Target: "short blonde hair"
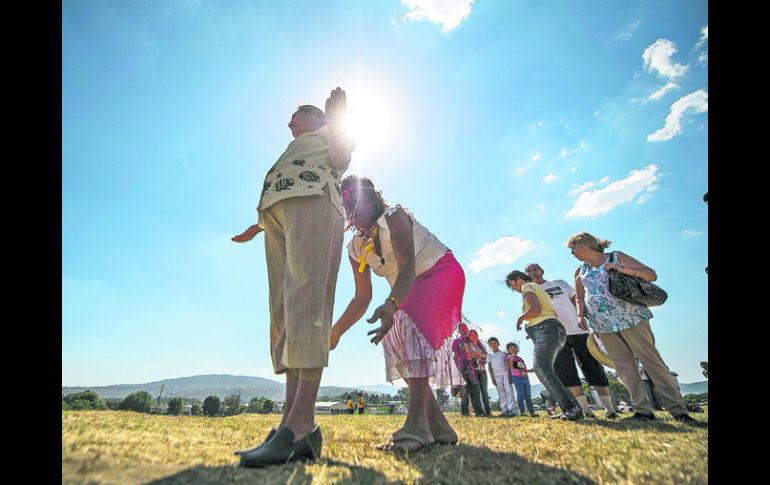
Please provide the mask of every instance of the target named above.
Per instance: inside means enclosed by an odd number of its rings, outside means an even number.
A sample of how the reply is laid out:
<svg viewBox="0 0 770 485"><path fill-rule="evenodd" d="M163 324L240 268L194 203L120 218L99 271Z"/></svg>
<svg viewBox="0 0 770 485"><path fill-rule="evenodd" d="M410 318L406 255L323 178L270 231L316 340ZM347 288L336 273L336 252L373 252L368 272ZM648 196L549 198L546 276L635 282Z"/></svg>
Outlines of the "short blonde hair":
<svg viewBox="0 0 770 485"><path fill-rule="evenodd" d="M611 241L597 238L589 233L585 232L581 232L569 238L565 245L570 248L572 248L577 245L585 246L602 254L606 248L610 246Z"/></svg>

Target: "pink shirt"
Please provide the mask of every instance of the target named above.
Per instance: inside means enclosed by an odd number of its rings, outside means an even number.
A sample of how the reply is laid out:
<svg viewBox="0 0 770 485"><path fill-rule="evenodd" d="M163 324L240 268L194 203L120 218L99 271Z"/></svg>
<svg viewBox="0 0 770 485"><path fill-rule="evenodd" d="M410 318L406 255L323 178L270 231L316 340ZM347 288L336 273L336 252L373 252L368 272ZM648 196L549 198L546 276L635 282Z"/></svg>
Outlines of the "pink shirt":
<svg viewBox="0 0 770 485"><path fill-rule="evenodd" d="M510 353L506 357L506 366L508 361L513 361L513 367L511 370L511 376L518 378L528 378L525 362L521 357L517 356L514 358Z"/></svg>

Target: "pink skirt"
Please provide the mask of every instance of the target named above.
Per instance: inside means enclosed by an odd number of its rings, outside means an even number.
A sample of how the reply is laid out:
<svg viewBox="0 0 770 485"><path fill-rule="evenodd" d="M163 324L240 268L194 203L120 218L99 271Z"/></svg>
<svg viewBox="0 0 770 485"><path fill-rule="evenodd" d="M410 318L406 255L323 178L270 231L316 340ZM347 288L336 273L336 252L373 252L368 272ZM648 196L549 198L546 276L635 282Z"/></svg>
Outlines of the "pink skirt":
<svg viewBox="0 0 770 485"><path fill-rule="evenodd" d="M440 387L462 384L463 380L454 363L451 349L452 335L462 316L462 300L465 283L464 271L451 253L447 252L431 268L416 279L410 292L394 316L394 324L383 340L383 348L386 365L386 378L390 383L399 379L429 377L432 383Z"/></svg>

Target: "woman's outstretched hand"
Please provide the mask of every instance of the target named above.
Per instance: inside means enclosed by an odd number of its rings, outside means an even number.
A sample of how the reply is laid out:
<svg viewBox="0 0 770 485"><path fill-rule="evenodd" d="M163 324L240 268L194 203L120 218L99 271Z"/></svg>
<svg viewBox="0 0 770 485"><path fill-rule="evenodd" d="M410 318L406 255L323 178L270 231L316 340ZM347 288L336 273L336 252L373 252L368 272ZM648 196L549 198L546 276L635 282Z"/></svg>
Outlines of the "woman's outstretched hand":
<svg viewBox="0 0 770 485"><path fill-rule="evenodd" d="M393 314L396 312L393 309L393 305L389 305L386 301L386 303L377 308L371 318L367 319L367 323L374 323L378 320L380 320L382 325L378 328L367 333L367 335L376 334L370 341L376 345L381 341L393 325Z"/></svg>
<svg viewBox="0 0 770 485"><path fill-rule="evenodd" d="M235 242L242 243L247 242L254 238L257 234L263 231L262 227L257 224L255 224L247 228L242 234L232 237L231 240Z"/></svg>

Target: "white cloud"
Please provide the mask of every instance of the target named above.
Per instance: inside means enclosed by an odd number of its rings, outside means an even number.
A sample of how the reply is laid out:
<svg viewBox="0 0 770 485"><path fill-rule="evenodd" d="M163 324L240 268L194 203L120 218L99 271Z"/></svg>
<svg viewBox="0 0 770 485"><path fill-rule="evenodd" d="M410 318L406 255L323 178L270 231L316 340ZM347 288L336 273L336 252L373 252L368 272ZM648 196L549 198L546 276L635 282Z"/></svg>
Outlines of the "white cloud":
<svg viewBox="0 0 770 485"><path fill-rule="evenodd" d="M538 206L537 207L540 213L544 213L545 211L545 205L543 204L538 204Z"/></svg>
<svg viewBox="0 0 770 485"><path fill-rule="evenodd" d="M681 98L672 104L669 115L665 118L665 126L647 137L647 141L667 141L682 132L681 119L686 113L691 113L696 114L708 111L708 93L701 89Z"/></svg>
<svg viewBox="0 0 770 485"><path fill-rule="evenodd" d="M541 158L541 157L540 153L535 153L532 158L531 160L532 162L536 162L540 160Z"/></svg>
<svg viewBox="0 0 770 485"><path fill-rule="evenodd" d="M589 189L597 183L593 181L589 181L576 187L571 190L570 189L569 195L572 196L577 195Z"/></svg>
<svg viewBox="0 0 770 485"><path fill-rule="evenodd" d="M497 312L497 316L501 319L505 318L505 311L501 309Z"/></svg>
<svg viewBox="0 0 770 485"><path fill-rule="evenodd" d="M426 20L432 23L441 24L443 32L449 32L458 26L464 19L470 15L474 0L401 0L401 4L409 8L411 10L404 15L406 20L421 21Z"/></svg>
<svg viewBox="0 0 770 485"><path fill-rule="evenodd" d="M673 62L671 58L677 51L675 44L667 39L659 39L643 51L642 57L644 62L645 69L650 72L656 71L662 76L669 79L673 79L682 75L686 72L687 66Z"/></svg>
<svg viewBox="0 0 770 485"><path fill-rule="evenodd" d="M537 124L537 126L542 126L544 124L544 120L540 120Z"/></svg>
<svg viewBox="0 0 770 485"><path fill-rule="evenodd" d="M707 25L701 29L701 35L695 46L695 49L698 49L708 41L708 25Z"/></svg>
<svg viewBox="0 0 770 485"><path fill-rule="evenodd" d="M616 39L623 40L627 41L631 39L635 30L643 24L640 20L636 20L627 26L617 35Z"/></svg>
<svg viewBox="0 0 770 485"><path fill-rule="evenodd" d="M588 142L585 140L581 140L578 146L571 150L569 150L565 147L561 148L560 153L561 156L564 157L575 154L579 151L584 150L589 146Z"/></svg>
<svg viewBox="0 0 770 485"><path fill-rule="evenodd" d="M606 176L601 179L597 182L591 181L585 183L577 186L570 190L569 195L572 196L578 195L580 193L584 192L589 189L597 185L602 185L608 181L610 177Z"/></svg>
<svg viewBox="0 0 770 485"><path fill-rule="evenodd" d="M707 51L705 52L700 54L698 58L698 62L700 65L704 65L708 63L708 53Z"/></svg>
<svg viewBox="0 0 770 485"><path fill-rule="evenodd" d="M549 184L556 180L557 178L556 174L550 173L548 175L542 178L543 182Z"/></svg>
<svg viewBox="0 0 770 485"><path fill-rule="evenodd" d="M468 266L475 271L480 271L487 268L503 264L509 264L514 262L529 252L535 249L535 244L531 241L525 240L518 236L506 236L489 243L485 243L476 253L472 261Z"/></svg>
<svg viewBox="0 0 770 485"><path fill-rule="evenodd" d="M678 87L678 84L672 82L668 82L667 84L649 96L649 100L658 100L662 98L667 92Z"/></svg>
<svg viewBox="0 0 770 485"><path fill-rule="evenodd" d="M685 230L681 233L684 235L692 237L697 237L703 234L703 232L699 231Z"/></svg>
<svg viewBox="0 0 770 485"><path fill-rule="evenodd" d="M605 187L597 190L584 192L580 194L573 207L566 213L565 218L580 217L594 217L606 214L612 209L622 204L633 201L638 196L645 199L657 188L658 177L657 173L658 167L652 163L640 170L632 170L628 177L611 183Z"/></svg>

